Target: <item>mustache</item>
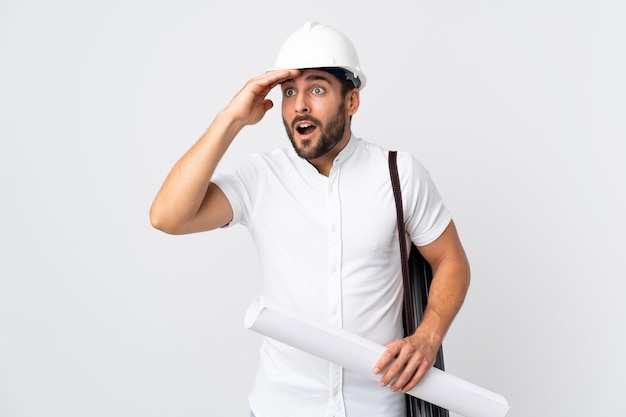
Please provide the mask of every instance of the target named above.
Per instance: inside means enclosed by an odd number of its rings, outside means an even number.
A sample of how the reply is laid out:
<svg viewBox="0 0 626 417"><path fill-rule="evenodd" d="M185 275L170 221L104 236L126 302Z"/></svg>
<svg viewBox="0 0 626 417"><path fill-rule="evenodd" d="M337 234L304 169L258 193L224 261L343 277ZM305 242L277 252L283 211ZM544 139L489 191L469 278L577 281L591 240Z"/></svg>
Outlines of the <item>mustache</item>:
<svg viewBox="0 0 626 417"><path fill-rule="evenodd" d="M292 120L291 125L292 130L296 130L295 129L296 124L304 121L309 122L318 126L321 126L321 122L317 119L313 117L304 115L300 116L297 116Z"/></svg>

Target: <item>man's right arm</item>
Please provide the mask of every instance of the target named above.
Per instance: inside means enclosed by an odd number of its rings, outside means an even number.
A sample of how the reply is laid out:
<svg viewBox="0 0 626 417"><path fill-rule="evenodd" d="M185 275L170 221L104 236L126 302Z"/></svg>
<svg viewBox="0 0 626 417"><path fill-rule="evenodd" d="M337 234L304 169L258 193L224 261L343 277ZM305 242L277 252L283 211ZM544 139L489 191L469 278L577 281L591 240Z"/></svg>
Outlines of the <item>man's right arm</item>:
<svg viewBox="0 0 626 417"><path fill-rule="evenodd" d="M215 229L223 226L231 221L233 215L231 206L223 192L214 184L210 182L218 163L234 139L244 126L258 123L269 109L273 108L273 103L266 97L271 89L285 80L296 77L300 72L296 70L279 70L267 72L260 76L249 81L243 89L238 93L224 110L220 112L204 134L178 161L167 176L152 205L150 212L150 219L152 226L169 234L185 234Z"/></svg>

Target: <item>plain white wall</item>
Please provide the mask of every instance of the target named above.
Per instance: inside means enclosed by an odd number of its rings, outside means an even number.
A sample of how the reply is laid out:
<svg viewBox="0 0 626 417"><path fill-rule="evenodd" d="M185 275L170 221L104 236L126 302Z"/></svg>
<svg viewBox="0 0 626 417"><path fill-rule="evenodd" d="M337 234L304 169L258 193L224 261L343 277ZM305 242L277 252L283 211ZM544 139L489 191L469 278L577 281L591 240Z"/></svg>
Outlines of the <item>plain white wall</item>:
<svg viewBox="0 0 626 417"><path fill-rule="evenodd" d="M473 267L473 283L466 303L444 343L448 371L506 396L512 408L509 417L626 415L625 307L626 191L626 8L622 1L387 1L379 5L358 0L305 2L253 1L156 1L0 0L0 387L0 417L245 416L260 337L242 328L243 313L259 287L256 254L244 227L176 238L153 230L148 223L149 204L169 169L248 79L271 67L282 39L308 20L321 20L345 32L356 44L369 82L353 125L356 135L392 148L411 150L426 164L453 212ZM288 145L276 110L259 125L246 129L222 162L227 165L251 152Z"/></svg>

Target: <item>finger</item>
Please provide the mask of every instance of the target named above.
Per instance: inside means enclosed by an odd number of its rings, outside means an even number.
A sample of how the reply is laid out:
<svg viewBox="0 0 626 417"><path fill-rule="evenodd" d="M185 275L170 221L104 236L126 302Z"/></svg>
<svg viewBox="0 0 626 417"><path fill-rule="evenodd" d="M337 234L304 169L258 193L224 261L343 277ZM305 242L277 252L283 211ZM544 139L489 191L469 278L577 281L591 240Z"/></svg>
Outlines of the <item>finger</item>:
<svg viewBox="0 0 626 417"><path fill-rule="evenodd" d="M390 374L385 376L385 382L389 381L391 391L398 391L408 383L415 373L415 372L420 363L416 359L409 357L399 357L397 361L398 367L393 369L390 366Z"/></svg>
<svg viewBox="0 0 626 417"><path fill-rule="evenodd" d="M288 70L285 70L279 71L276 75L272 84L275 86L290 79L296 78L296 77L300 75L301 71L296 69L292 69Z"/></svg>
<svg viewBox="0 0 626 417"><path fill-rule="evenodd" d="M420 383L423 378L430 369L431 367L426 361L422 361L419 366L417 370L407 384L406 384L399 390L404 393L405 393L411 390Z"/></svg>
<svg viewBox="0 0 626 417"><path fill-rule="evenodd" d="M284 70L272 70L265 73L260 76L255 80L259 85L270 89L270 90L279 84L289 79L297 77L299 75L300 71L296 69L288 69Z"/></svg>
<svg viewBox="0 0 626 417"><path fill-rule="evenodd" d="M413 356L407 360L406 364L397 378L393 382L390 388L393 391L397 391L401 390L406 389L407 385L411 385L413 379L416 375L417 371L422 363L420 358Z"/></svg>
<svg viewBox="0 0 626 417"><path fill-rule="evenodd" d="M384 370L396 357L400 351L401 348L398 345L397 341L390 343L385 347L387 348L379 358L372 370L373 374L378 374Z"/></svg>
<svg viewBox="0 0 626 417"><path fill-rule="evenodd" d="M393 381L392 390L396 391L405 384L409 377L405 376L402 385L398 385L396 380L398 377L402 377L402 373L410 363L411 359L416 350L410 345L405 343L396 357L380 380L381 386L386 386ZM417 368L417 362L414 362L413 369Z"/></svg>

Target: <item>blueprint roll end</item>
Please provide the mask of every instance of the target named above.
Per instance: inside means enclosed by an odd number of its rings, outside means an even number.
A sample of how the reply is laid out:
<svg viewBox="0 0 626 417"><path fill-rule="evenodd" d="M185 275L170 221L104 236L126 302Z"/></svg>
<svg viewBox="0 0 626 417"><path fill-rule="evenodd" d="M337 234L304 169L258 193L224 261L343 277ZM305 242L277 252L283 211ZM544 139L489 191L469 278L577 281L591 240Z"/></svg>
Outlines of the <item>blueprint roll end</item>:
<svg viewBox="0 0 626 417"><path fill-rule="evenodd" d="M251 302L246 312L244 319L244 327L247 329L251 329L254 325L258 318L261 312L265 307L264 296L256 296Z"/></svg>

